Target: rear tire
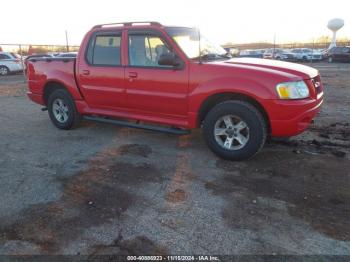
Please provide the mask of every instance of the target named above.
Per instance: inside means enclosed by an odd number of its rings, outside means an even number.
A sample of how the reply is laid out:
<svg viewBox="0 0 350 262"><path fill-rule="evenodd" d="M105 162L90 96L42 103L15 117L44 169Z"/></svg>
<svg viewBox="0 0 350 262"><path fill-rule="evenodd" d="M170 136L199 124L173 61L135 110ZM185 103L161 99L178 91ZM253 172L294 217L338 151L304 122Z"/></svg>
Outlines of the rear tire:
<svg viewBox="0 0 350 262"><path fill-rule="evenodd" d="M206 116L203 125L203 132L204 138L209 148L220 157L225 159L237 161L244 160L251 158L260 151L265 143L267 135L267 125L265 120L261 113L254 106L247 102L241 101L226 101L215 106Z"/></svg>
<svg viewBox="0 0 350 262"><path fill-rule="evenodd" d="M48 100L48 111L50 118L52 122L56 127L60 129L67 130L71 129L77 126L81 120L81 116L78 112L75 105L74 101L70 94L66 90L62 89L57 89L50 94Z"/></svg>
<svg viewBox="0 0 350 262"><path fill-rule="evenodd" d="M0 66L0 75L4 76L9 74L10 72L9 68L8 68L5 66Z"/></svg>

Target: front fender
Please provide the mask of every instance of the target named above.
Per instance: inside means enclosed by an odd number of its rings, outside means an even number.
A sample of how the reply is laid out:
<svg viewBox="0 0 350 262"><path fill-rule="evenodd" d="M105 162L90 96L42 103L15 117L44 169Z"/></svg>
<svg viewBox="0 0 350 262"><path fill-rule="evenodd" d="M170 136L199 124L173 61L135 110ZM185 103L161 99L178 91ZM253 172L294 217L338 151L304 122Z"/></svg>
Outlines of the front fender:
<svg viewBox="0 0 350 262"><path fill-rule="evenodd" d="M262 100L276 98L276 94L273 92L273 88L264 85L260 82L255 81L251 79L243 77L222 77L213 79L206 82L202 83L193 89L189 96L189 112L195 113L199 111L202 105L206 99L214 95L224 93L232 93L245 95L259 102Z"/></svg>

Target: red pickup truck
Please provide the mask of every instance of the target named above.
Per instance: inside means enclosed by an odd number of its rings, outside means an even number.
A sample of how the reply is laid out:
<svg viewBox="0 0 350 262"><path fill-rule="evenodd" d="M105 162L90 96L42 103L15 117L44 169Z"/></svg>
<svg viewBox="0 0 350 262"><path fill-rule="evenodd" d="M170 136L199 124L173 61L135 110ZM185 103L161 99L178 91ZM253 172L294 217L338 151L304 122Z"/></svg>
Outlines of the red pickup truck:
<svg viewBox="0 0 350 262"><path fill-rule="evenodd" d="M77 58L35 58L29 60L27 70L29 89L28 95L30 99L46 108L54 125L61 129L69 129L75 126L82 118L95 121L180 134L187 134L191 129L202 128L204 137L210 149L224 159L239 160L248 159L254 155L263 147L267 136L287 137L296 135L304 131L320 109L323 99L323 88L319 72L315 69L302 65L284 62L250 58L238 58L234 59L219 46L213 44L205 38L194 28L164 26L156 22L143 22L141 23L124 23L97 25L88 32L83 40Z"/></svg>

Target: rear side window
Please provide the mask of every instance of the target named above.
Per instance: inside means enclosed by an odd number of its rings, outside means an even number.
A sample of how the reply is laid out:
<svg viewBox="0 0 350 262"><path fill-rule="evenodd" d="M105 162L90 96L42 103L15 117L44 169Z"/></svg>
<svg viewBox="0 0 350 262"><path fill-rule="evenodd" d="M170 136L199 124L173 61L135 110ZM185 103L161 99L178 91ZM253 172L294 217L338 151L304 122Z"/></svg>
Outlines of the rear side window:
<svg viewBox="0 0 350 262"><path fill-rule="evenodd" d="M91 40L88 48L87 55L87 60L89 64L99 66L117 66L121 65L121 34L107 34L109 35L103 34L105 35L95 35Z"/></svg>
<svg viewBox="0 0 350 262"><path fill-rule="evenodd" d="M9 59L11 59L11 57L7 55L3 54L0 54L0 60Z"/></svg>

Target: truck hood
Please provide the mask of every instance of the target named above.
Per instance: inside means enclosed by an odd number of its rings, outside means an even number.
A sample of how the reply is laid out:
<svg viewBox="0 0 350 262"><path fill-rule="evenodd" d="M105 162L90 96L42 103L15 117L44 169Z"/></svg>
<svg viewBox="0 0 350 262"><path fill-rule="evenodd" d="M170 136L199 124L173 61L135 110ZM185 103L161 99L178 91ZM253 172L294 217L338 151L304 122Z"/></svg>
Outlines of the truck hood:
<svg viewBox="0 0 350 262"><path fill-rule="evenodd" d="M266 59L248 58L234 58L229 60L221 62L227 64L239 64L254 67L255 70L259 68L267 69L271 69L277 71L294 75L303 79L308 79L316 77L319 73L317 69L299 64L281 61L271 60Z"/></svg>

